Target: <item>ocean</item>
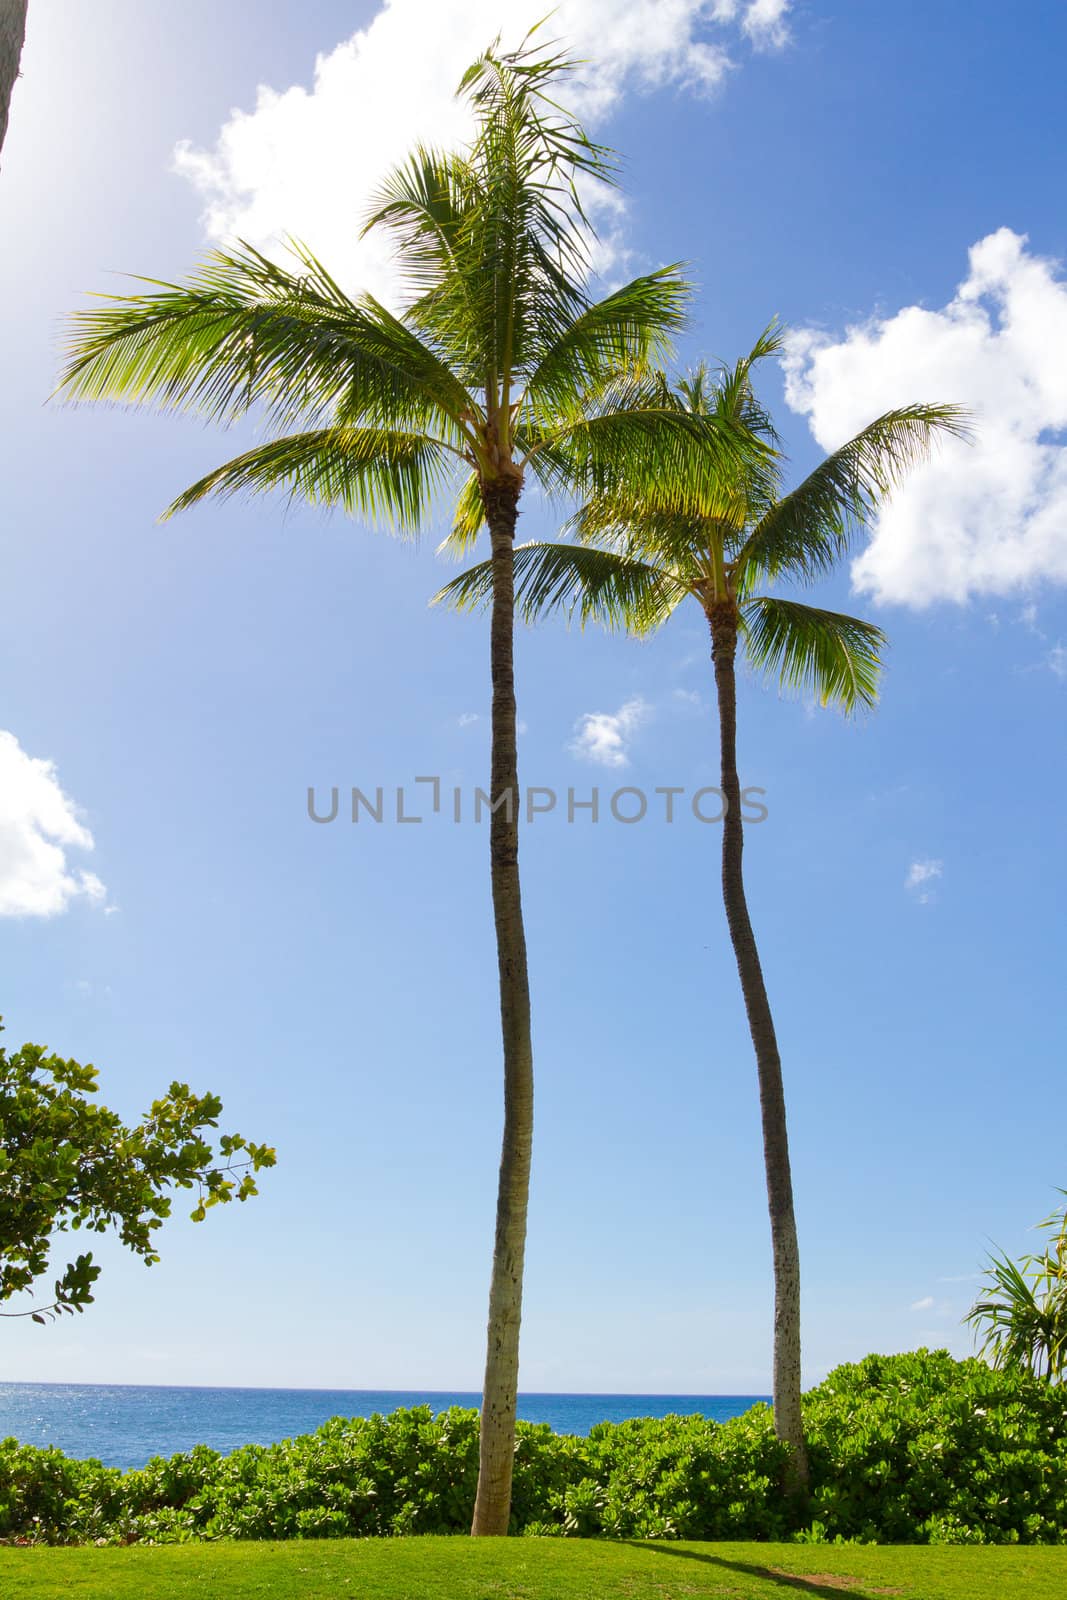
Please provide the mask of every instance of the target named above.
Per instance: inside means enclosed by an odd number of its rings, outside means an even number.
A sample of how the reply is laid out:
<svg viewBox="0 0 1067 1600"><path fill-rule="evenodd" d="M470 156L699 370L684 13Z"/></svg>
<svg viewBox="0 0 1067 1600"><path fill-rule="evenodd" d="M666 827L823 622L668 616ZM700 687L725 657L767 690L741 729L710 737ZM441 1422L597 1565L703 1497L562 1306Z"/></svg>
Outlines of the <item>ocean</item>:
<svg viewBox="0 0 1067 1600"><path fill-rule="evenodd" d="M367 1416L425 1403L437 1412L452 1406L478 1407L481 1395L471 1392L224 1388L0 1383L0 1438L12 1437L36 1446L56 1446L73 1457L92 1458L122 1469L141 1466L154 1455L168 1456L202 1442L225 1454L246 1443L267 1444L313 1430L333 1416ZM721 1422L741 1413L766 1396L531 1394L520 1395L517 1414L527 1421L547 1423L558 1433L586 1434L598 1421L618 1422L632 1417L701 1414Z"/></svg>

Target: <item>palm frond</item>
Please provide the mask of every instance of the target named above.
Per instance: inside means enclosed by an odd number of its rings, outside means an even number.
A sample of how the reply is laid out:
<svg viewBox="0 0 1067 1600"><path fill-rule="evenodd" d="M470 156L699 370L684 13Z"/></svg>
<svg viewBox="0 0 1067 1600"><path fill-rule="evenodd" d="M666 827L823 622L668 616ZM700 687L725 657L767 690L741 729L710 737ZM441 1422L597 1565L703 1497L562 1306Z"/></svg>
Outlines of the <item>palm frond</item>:
<svg viewBox="0 0 1067 1600"><path fill-rule="evenodd" d="M185 490L164 513L165 519L211 496L228 497L241 492L253 494L283 489L293 498L317 505L336 506L405 532L416 532L434 494L444 486L456 466L454 451L437 439L389 430L336 427L283 437L252 449L224 464Z"/></svg>
<svg viewBox="0 0 1067 1600"><path fill-rule="evenodd" d="M708 548L712 537L720 537L728 543L731 531L728 527L716 532L713 517L660 510L647 498L606 494L591 497L563 524L563 531L572 534L580 542L665 567L692 585L709 578L713 570Z"/></svg>
<svg viewBox="0 0 1067 1600"><path fill-rule="evenodd" d="M570 619L577 613L582 625L594 620L610 630L621 629L644 635L661 625L688 592L686 585L664 569L608 551L577 545L533 542L517 546L514 552L515 607L526 621L533 622L559 609ZM484 562L463 573L440 590L431 603L443 603L462 611L486 606L492 595L492 562Z"/></svg>
<svg viewBox="0 0 1067 1600"><path fill-rule="evenodd" d="M781 479L780 441L769 410L759 398L753 384L754 367L779 352L785 343L785 332L774 318L758 337L751 350L731 366L723 362L714 373L703 363L678 382L677 395L685 409L697 415L713 416L743 432L752 445L743 458L721 464L716 476L716 500L707 513L722 525L721 535L733 551L739 534L765 513L779 495Z"/></svg>
<svg viewBox="0 0 1067 1600"><path fill-rule="evenodd" d="M854 539L911 467L927 458L940 439L969 437L966 411L956 405L915 405L885 413L827 458L798 487L769 508L749 535L738 560L750 570L749 585L757 576L786 576L794 582L811 582L826 574L850 547Z"/></svg>
<svg viewBox="0 0 1067 1600"><path fill-rule="evenodd" d="M599 301L587 305L544 354L530 377L521 403L531 419L542 425L562 409L570 410L584 402L589 393L616 372L662 359L668 352L672 337L684 326L691 287L676 264L635 279Z"/></svg>
<svg viewBox="0 0 1067 1600"><path fill-rule="evenodd" d="M785 330L775 317L761 332L750 351L731 366L722 363L709 390L706 377L700 387L704 395L703 404L698 404L698 395L692 382L680 384L680 392L686 396L691 410L713 409L743 424L776 449L780 441L769 411L756 395L753 380L754 369L762 362L780 353L788 338Z"/></svg>
<svg viewBox="0 0 1067 1600"><path fill-rule="evenodd" d="M717 502L716 473L722 471L724 461L739 465L758 444L738 425L714 415L696 415L681 408L665 388L662 376L624 373L603 384L581 413L541 432L532 429L520 442L526 449L526 461L550 495L576 491L588 499L600 495L617 496L634 501L647 498L661 511L700 514Z"/></svg>
<svg viewBox="0 0 1067 1600"><path fill-rule="evenodd" d="M742 604L741 611L747 656L757 669L777 676L782 686L795 691L811 690L823 704L835 703L848 713L858 705L871 706L876 702L881 659L888 640L880 628L862 620L770 596L749 599Z"/></svg>
<svg viewBox="0 0 1067 1600"><path fill-rule="evenodd" d="M420 291L440 281L443 275L455 273L461 264L462 245L473 187L469 167L462 157L418 144L407 158L384 179L370 201L369 213L361 229L361 237L377 227L388 227L396 236L400 268Z"/></svg>
<svg viewBox="0 0 1067 1600"><path fill-rule="evenodd" d="M475 138L467 151L455 158L423 151L391 177L379 195L371 224L389 227L399 239L406 282L415 296L405 317L446 354L468 385L484 390L488 410L509 414L516 391L585 306L591 232L576 180L612 182L612 152L590 140L577 121L561 109L549 92L573 64L556 50L538 47L529 35L517 51L502 55L494 46L465 75L459 91L471 100L476 116Z"/></svg>
<svg viewBox="0 0 1067 1600"><path fill-rule="evenodd" d="M485 526L485 514L479 479L477 473L471 473L464 482L457 496L453 512L453 524L450 532L438 547L438 553L460 560L473 549L481 532Z"/></svg>
<svg viewBox="0 0 1067 1600"><path fill-rule="evenodd" d="M58 392L71 401L153 402L162 409L192 411L226 422L263 405L276 426L324 422L341 412L347 420L415 427L449 426L458 436L471 398L449 370L417 336L369 298L358 304L344 294L310 252L295 246L302 273L293 273L246 245L238 253L213 252L184 286L141 278L152 291L128 296L105 296L103 307L75 313Z"/></svg>
<svg viewBox="0 0 1067 1600"><path fill-rule="evenodd" d="M562 179L571 190L577 175L611 184L616 179L617 159L610 147L592 141L579 121L562 107L554 95L555 85L580 67L581 62L549 44L542 46L535 37L544 23L534 24L516 50L502 55L495 44L467 69L457 91L470 99L480 120L482 136L492 143L503 132L509 140L518 129L520 149L537 151L539 164L548 165L542 183ZM581 214L581 201L575 188L572 197Z"/></svg>

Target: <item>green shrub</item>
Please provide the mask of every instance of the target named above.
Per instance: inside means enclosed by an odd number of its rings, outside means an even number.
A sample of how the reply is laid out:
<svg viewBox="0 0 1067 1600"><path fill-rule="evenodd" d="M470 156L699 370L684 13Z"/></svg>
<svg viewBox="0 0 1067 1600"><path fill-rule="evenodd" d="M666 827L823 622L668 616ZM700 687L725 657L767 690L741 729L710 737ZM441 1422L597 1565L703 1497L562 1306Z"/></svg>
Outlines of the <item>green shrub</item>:
<svg viewBox="0 0 1067 1600"><path fill-rule="evenodd" d="M99 1461L70 1459L55 1447L39 1449L10 1438L0 1441L0 1537L45 1542L65 1542L73 1534L77 1539L94 1537L110 1527L123 1511L123 1475L117 1470L103 1467Z"/></svg>
<svg viewBox="0 0 1067 1600"><path fill-rule="evenodd" d="M594 1427L587 1439L555 1434L547 1425L518 1424L511 1531L536 1535L631 1538L861 1540L893 1542L1065 1542L1067 1524L1067 1392L1022 1373L996 1373L979 1361L956 1362L945 1353L920 1352L844 1365L804 1398L814 1489L804 1511L786 1503L779 1489L783 1457L769 1408L762 1404L721 1425L699 1416L637 1419ZM126 1473L7 1440L0 1444L0 1539L48 1542L171 1542L207 1538L275 1539L465 1533L469 1530L478 1470L478 1413L455 1408L436 1416L425 1406L362 1419L333 1418L315 1432L270 1446L247 1445L224 1457L203 1445Z"/></svg>
<svg viewBox="0 0 1067 1600"><path fill-rule="evenodd" d="M574 1532L638 1538L770 1538L782 1531L784 1511L777 1487L784 1451L774 1435L771 1409L759 1404L743 1415L720 1425L701 1416L630 1420L616 1425L600 1424L591 1431L587 1446L590 1475L599 1493L597 1524L577 1527Z"/></svg>
<svg viewBox="0 0 1067 1600"><path fill-rule="evenodd" d="M1019 1371L995 1372L979 1360L955 1361L945 1352L921 1351L841 1366L805 1397L805 1419L814 1486L812 1513L834 1535L892 1542L1063 1542L1067 1526L1067 1391Z"/></svg>

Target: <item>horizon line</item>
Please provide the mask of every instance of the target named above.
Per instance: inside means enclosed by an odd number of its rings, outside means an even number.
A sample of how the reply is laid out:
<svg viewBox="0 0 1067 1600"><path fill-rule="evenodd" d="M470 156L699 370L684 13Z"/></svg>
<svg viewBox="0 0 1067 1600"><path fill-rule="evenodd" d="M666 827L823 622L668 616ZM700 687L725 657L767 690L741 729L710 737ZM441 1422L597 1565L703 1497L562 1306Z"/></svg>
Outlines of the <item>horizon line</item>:
<svg viewBox="0 0 1067 1600"><path fill-rule="evenodd" d="M180 1390L191 1389L206 1391L219 1390L252 1393L266 1393L420 1395L435 1396L458 1395L480 1397L483 1391L477 1389L414 1387L386 1388L365 1388L338 1386L202 1383L142 1383L52 1379L40 1380L0 1378L0 1389L19 1386ZM617 1390L601 1391L554 1389L550 1390L518 1390L518 1398L586 1398L625 1399L648 1398L710 1399L741 1398L770 1401L771 1395L747 1391Z"/></svg>

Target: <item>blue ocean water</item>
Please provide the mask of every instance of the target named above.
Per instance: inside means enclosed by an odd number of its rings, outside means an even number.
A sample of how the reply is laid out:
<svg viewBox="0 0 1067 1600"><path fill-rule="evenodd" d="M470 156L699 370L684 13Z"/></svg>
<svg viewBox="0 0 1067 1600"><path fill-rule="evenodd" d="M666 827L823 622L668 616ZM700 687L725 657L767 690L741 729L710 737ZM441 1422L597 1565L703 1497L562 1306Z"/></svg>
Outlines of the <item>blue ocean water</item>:
<svg viewBox="0 0 1067 1600"><path fill-rule="evenodd" d="M55 1445L73 1457L92 1457L119 1468L142 1466L152 1455L170 1455L202 1442L225 1454L246 1443L266 1444L311 1431L333 1416L362 1416L425 1403L437 1412L452 1406L478 1407L481 1395L468 1392L220 1388L0 1383L0 1435L38 1446ZM585 1434L599 1421L623 1421L629 1417L701 1414L721 1422L744 1411L764 1396L528 1394L519 1396L518 1415L525 1420L548 1423L557 1433Z"/></svg>

